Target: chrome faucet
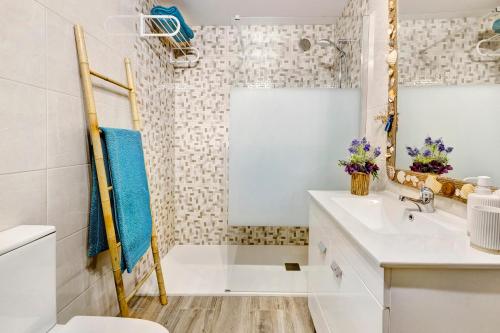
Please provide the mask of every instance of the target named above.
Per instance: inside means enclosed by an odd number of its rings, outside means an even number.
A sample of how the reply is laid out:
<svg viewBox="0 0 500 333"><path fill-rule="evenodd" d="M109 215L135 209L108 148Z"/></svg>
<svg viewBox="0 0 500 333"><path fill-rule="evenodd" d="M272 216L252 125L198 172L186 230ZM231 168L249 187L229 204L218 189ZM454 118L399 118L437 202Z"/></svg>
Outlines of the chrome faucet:
<svg viewBox="0 0 500 333"><path fill-rule="evenodd" d="M426 187L422 187L420 190L420 198L416 199L409 197L401 195L399 196L399 200L403 202L405 201L409 201L415 204L418 208L419 212L431 213L435 211L434 202L434 194L432 190L430 188Z"/></svg>

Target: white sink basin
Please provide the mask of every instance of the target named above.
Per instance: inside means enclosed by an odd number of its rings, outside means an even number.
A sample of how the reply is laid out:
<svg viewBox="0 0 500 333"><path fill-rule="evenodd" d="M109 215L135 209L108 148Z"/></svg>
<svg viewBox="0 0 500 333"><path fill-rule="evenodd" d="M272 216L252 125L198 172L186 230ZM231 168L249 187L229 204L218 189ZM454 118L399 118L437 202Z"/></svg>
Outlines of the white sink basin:
<svg viewBox="0 0 500 333"><path fill-rule="evenodd" d="M432 237L434 237L444 234L464 232L464 224L462 220L451 215L437 212L431 213L421 213L413 203L404 203L388 193L383 192L381 193L364 197L345 195L335 195L331 197L332 201L344 209L347 213L351 215L360 223L373 231L380 233L405 234L427 234Z"/></svg>
<svg viewBox="0 0 500 333"><path fill-rule="evenodd" d="M365 197L354 196L344 191L309 191L314 204L318 204L331 218L331 222L339 227L354 241L383 267L409 267L422 266L476 268L491 268L500 269L500 256L482 252L472 248L466 232L466 220L440 210L433 213L424 213L418 212L416 205L410 202L402 202L398 200L397 194L390 192L378 192Z"/></svg>

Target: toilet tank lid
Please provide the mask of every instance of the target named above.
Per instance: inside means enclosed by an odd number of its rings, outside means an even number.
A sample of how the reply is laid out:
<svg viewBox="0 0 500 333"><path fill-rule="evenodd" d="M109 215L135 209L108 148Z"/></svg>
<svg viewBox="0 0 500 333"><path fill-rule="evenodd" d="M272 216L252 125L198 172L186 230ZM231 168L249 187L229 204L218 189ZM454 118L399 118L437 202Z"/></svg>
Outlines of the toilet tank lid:
<svg viewBox="0 0 500 333"><path fill-rule="evenodd" d="M40 225L22 225L7 229L0 232L0 255L7 253L32 242L36 240L44 237L50 234L55 233L56 230L54 226Z"/></svg>

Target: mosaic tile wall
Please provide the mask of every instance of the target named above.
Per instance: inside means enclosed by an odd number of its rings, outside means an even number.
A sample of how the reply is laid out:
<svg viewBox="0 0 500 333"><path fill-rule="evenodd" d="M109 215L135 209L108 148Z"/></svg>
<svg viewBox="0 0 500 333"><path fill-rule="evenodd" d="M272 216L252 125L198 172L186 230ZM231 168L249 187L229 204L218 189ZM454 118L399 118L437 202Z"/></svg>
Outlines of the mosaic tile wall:
<svg viewBox="0 0 500 333"><path fill-rule="evenodd" d="M225 242L228 244L233 245L243 244L244 245L308 245L308 228L300 227L266 227L244 226L245 227L237 226L228 226Z"/></svg>
<svg viewBox="0 0 500 333"><path fill-rule="evenodd" d="M310 51L304 52L299 49L298 42L300 38L306 37L313 41L323 38L334 40L341 38L352 39L353 44L360 43L360 38L352 35L342 36L334 24L307 26L204 26L195 28L197 36L194 45L200 49L202 59L195 68L175 69L176 94L175 98L175 237L178 244L288 244L305 245L308 241L308 228L268 227L244 227L228 226L228 171L228 131L229 97L231 87L267 87L272 88L295 87L338 87L337 65L331 49L323 49L314 44ZM350 64L352 77L347 86L358 87L360 75L360 45L349 48L348 53L359 53ZM344 24L340 23L346 31L355 32L360 30L351 29L344 18Z"/></svg>
<svg viewBox="0 0 500 333"><path fill-rule="evenodd" d="M159 251L163 257L174 244L174 198L173 194L174 170L174 151L173 146L174 134L174 67L168 63L168 51L158 38L147 38L143 39L137 38L134 44L136 58L133 62L138 94L138 105L143 126L142 135L152 203L152 214L157 226ZM143 258L136 271L140 278L152 265L152 257L149 250L148 256ZM137 2L136 11L146 13L157 2L149 0Z"/></svg>
<svg viewBox="0 0 500 333"><path fill-rule="evenodd" d="M334 27L335 35L335 39L338 44L347 54L347 68L349 69L347 87L360 87L361 77L361 73L362 63L361 65L362 53L363 19L363 15L367 15L368 9L368 0L350 0L346 5L341 15L337 20ZM336 58L336 66L340 65L338 56Z"/></svg>
<svg viewBox="0 0 500 333"><path fill-rule="evenodd" d="M359 87L361 54L361 18L340 18L330 25L286 26L223 26L195 27L197 37L194 44L201 50L201 61L195 68L174 69L168 62L168 50L155 38L137 39L135 46L137 57L135 70L139 96L139 104L144 126L143 134L146 162L149 173L154 215L157 224L160 250L163 256L175 243L206 244L307 244L308 228L260 227L233 227L227 225L227 167L229 95L231 87L338 87L338 57L333 55L331 49L323 49L316 45L308 52L300 51L297 41L304 36L312 41L323 38L334 40L343 39L348 41L342 45L348 55L349 78L343 82L344 87ZM158 4L156 0L138 1L136 5L136 11L147 13L152 6ZM344 12L344 17L354 13L360 0L352 0ZM150 256L139 265L138 274L142 275L152 262Z"/></svg>
<svg viewBox="0 0 500 333"><path fill-rule="evenodd" d="M482 57L476 53L475 48L478 41L487 37L491 34L491 28L495 15L488 18L472 17L445 19L414 19L404 18L400 20L399 38L400 50L400 57L399 66L401 83L406 86L475 84L480 83L500 83L500 59ZM500 14L497 14L496 18L500 18Z"/></svg>

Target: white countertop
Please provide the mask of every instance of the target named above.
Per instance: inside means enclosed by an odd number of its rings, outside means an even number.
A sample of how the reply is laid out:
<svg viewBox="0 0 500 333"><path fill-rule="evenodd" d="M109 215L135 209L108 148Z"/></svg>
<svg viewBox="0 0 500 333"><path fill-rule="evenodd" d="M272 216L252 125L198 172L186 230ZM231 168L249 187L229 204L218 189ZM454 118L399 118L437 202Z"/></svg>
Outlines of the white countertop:
<svg viewBox="0 0 500 333"><path fill-rule="evenodd" d="M309 191L311 196L333 219L331 223L337 223L363 249L382 267L428 267L485 269L490 268L500 269L500 255L491 254L471 248L469 238L466 233L466 227L465 220L438 210L434 213L426 213L410 212L415 215L415 221L401 220L397 222L392 210L402 212L406 206L412 208L411 204L398 202L396 194L389 192L377 192L366 197L356 197L347 192L335 191ZM384 202L385 208L376 210L369 207L370 203ZM386 221L393 217L394 221ZM364 219L364 223L359 222ZM399 231L400 226L403 231Z"/></svg>
<svg viewBox="0 0 500 333"><path fill-rule="evenodd" d="M40 225L20 225L4 230L0 231L0 256L16 249L55 232L56 230L54 226Z"/></svg>

